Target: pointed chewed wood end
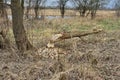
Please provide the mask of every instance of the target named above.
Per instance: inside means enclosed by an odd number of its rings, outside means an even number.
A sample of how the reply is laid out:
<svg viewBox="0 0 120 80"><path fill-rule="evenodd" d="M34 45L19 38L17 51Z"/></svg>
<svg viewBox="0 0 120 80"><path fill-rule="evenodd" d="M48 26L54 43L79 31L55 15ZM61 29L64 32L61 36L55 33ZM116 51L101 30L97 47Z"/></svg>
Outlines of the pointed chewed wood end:
<svg viewBox="0 0 120 80"><path fill-rule="evenodd" d="M56 35L52 35L52 37L47 45L47 48L54 48L55 47L54 44L55 42L60 40L60 38L64 35L62 34L54 34Z"/></svg>
<svg viewBox="0 0 120 80"><path fill-rule="evenodd" d="M47 48L54 48L54 46L55 48L54 43L49 42L47 45Z"/></svg>

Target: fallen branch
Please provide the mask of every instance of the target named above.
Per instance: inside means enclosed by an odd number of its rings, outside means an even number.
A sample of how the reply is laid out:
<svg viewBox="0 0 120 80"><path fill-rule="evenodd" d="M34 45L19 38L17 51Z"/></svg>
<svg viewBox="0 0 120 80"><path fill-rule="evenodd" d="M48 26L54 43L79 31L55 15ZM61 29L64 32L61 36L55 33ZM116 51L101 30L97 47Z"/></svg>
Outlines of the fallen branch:
<svg viewBox="0 0 120 80"><path fill-rule="evenodd" d="M65 39L70 39L76 37L80 37L78 38L85 36L99 33L100 32L104 30L100 29L96 30L98 29L94 29L93 31L89 31L79 32L74 31L76 32L69 32L57 34L53 35L48 44L47 45L48 48L53 48L54 47L54 43Z"/></svg>

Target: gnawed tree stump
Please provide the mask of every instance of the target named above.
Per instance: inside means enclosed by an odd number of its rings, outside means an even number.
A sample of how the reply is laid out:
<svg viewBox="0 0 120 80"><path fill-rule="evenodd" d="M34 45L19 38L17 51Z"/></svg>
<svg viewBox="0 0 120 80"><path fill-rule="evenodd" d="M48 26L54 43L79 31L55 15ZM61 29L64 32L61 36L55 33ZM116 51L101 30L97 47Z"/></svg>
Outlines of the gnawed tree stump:
<svg viewBox="0 0 120 80"><path fill-rule="evenodd" d="M5 38L5 35L4 35L5 34L3 30L0 30L0 49L5 47L5 41L4 38ZM4 34L3 33L4 33Z"/></svg>
<svg viewBox="0 0 120 80"><path fill-rule="evenodd" d="M4 47L4 41L1 35L0 36L0 49Z"/></svg>
<svg viewBox="0 0 120 80"><path fill-rule="evenodd" d="M85 36L99 33L100 32L104 30L100 29L97 29L99 30L95 29L91 31L78 32L78 31L73 32L69 32L61 33L53 35L48 44L47 45L48 48L53 48L54 46L55 48L54 43L65 39L70 39L76 37L80 37L78 38Z"/></svg>
<svg viewBox="0 0 120 80"><path fill-rule="evenodd" d="M7 31L9 31L7 29L4 29L0 30L0 49L7 48L7 47L10 48L10 42L6 35L7 35Z"/></svg>

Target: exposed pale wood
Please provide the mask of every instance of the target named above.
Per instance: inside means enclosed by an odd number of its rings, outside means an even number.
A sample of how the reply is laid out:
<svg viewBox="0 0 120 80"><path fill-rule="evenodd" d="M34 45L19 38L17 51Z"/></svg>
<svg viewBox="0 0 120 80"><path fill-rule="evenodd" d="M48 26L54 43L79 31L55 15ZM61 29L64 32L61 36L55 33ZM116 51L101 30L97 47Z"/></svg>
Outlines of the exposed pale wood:
<svg viewBox="0 0 120 80"><path fill-rule="evenodd" d="M48 48L53 48L54 47L54 43L65 39L70 39L76 37L81 37L89 35L96 34L102 31L102 29L97 29L99 30L95 29L91 31L87 31L79 32L77 31L73 32L69 32L57 34L53 35L48 44L47 45Z"/></svg>

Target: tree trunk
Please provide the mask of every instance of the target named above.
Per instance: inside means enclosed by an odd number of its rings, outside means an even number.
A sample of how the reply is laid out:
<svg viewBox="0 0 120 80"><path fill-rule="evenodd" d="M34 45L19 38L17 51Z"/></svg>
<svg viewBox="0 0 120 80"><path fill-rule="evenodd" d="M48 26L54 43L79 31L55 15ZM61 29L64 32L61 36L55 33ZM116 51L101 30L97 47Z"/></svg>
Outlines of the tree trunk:
<svg viewBox="0 0 120 80"><path fill-rule="evenodd" d="M120 17L120 10L116 10L116 16L119 17Z"/></svg>
<svg viewBox="0 0 120 80"><path fill-rule="evenodd" d="M1 2L0 7L0 48L2 48L3 49L8 47L9 46L10 48L10 43L8 38L6 37L8 30L8 20L7 13L5 7L6 9L6 5L3 4L3 0L0 0L0 4Z"/></svg>
<svg viewBox="0 0 120 80"><path fill-rule="evenodd" d="M29 16L29 13L30 7L28 6L26 10L26 17L28 20Z"/></svg>
<svg viewBox="0 0 120 80"><path fill-rule="evenodd" d="M34 9L35 13L35 19L38 19L39 15L38 17L38 7L36 5Z"/></svg>
<svg viewBox="0 0 120 80"><path fill-rule="evenodd" d="M11 0L12 8L12 16L13 30L15 40L18 50L23 51L29 50L30 49L34 47L30 44L30 43L27 37L26 32L24 28L23 21L23 11L24 13L23 8L21 5L21 1L19 0Z"/></svg>
<svg viewBox="0 0 120 80"><path fill-rule="evenodd" d="M64 18L65 8L63 4L62 7L60 9L61 13L61 17Z"/></svg>
<svg viewBox="0 0 120 80"><path fill-rule="evenodd" d="M26 15L27 20L29 17L29 13L31 5L31 0L29 0L29 5L27 6Z"/></svg>
<svg viewBox="0 0 120 80"><path fill-rule="evenodd" d="M85 17L86 12L87 10L85 6L84 5L81 13L81 17Z"/></svg>
<svg viewBox="0 0 120 80"><path fill-rule="evenodd" d="M39 17L39 12L38 14L39 9L39 5L38 4L39 0L36 0L35 6L34 9L35 15L35 19L38 19Z"/></svg>
<svg viewBox="0 0 120 80"><path fill-rule="evenodd" d="M8 21L7 13L6 9L6 5L1 3L4 3L3 0L0 0L0 4L1 2L0 7L0 17L4 18L7 23Z"/></svg>

